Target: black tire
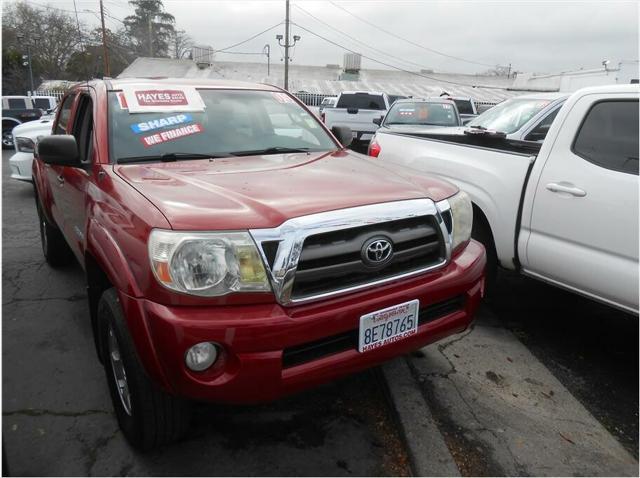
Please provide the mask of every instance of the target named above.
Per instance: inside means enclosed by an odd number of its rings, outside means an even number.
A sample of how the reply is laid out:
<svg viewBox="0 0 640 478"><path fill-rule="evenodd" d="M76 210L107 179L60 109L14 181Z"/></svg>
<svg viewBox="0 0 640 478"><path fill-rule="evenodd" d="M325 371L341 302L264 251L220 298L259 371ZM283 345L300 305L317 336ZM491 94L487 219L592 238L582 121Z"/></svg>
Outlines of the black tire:
<svg viewBox="0 0 640 478"><path fill-rule="evenodd" d="M191 403L170 395L160 389L148 376L139 360L122 311L115 288L110 288L103 293L99 302L97 316L100 346L107 379L113 404L120 428L128 441L135 448L145 451L179 440L188 431L191 415ZM115 375L122 372L121 366L124 370L124 383L128 392L128 400L121 397ZM110 336L117 344L117 348L109 347Z"/></svg>
<svg viewBox="0 0 640 478"><path fill-rule="evenodd" d="M40 205L38 197L36 195L36 203L39 221L39 226L43 253L46 261L52 268L59 268L68 265L73 259L73 254L61 232L57 227L51 224L44 214Z"/></svg>
<svg viewBox="0 0 640 478"><path fill-rule="evenodd" d="M14 147L13 138L10 130L7 131L3 131L2 134L2 149L13 149Z"/></svg>
<svg viewBox="0 0 640 478"><path fill-rule="evenodd" d="M497 278L498 265L497 254L493 237L491 230L484 217L474 214L472 232L472 238L483 244L486 250L487 262L485 273L485 297L491 298L495 291Z"/></svg>

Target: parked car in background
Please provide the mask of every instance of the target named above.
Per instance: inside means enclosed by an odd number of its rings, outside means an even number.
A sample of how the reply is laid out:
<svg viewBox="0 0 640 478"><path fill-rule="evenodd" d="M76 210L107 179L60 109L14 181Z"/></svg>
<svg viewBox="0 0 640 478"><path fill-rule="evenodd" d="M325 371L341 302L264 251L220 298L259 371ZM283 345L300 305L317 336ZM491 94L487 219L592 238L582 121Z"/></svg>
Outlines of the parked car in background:
<svg viewBox="0 0 640 478"><path fill-rule="evenodd" d="M338 96L336 107L331 109L325 110L323 119L326 125L330 128L337 126L346 126L351 128L354 141L365 143L370 140L378 127L373 121L383 117L386 113L390 105L389 99L386 94L381 92L349 91L345 91Z"/></svg>
<svg viewBox="0 0 640 478"><path fill-rule="evenodd" d="M428 172L454 183L469 194L473 203L474 227L473 236L486 246L488 257L487 281L493 280L498 265L576 292L635 314L638 310L638 85L621 85L581 89L569 97L559 110L542 144L514 141L493 136L472 135L444 137L436 133L410 136L392 133L381 128L375 136L379 148L377 160L401 173ZM554 101L565 101L559 98L542 100L537 96L512 100L504 107L510 112L513 105L520 114L509 115L507 123L497 114L494 124L516 131L521 123L528 123Z"/></svg>
<svg viewBox="0 0 640 478"><path fill-rule="evenodd" d="M51 134L53 122L55 115L51 113L41 117L40 119L16 126L12 131L13 141L16 153L9 159L11 175L11 178L21 181L32 182L32 164L34 157L34 153L35 145L39 139Z"/></svg>
<svg viewBox="0 0 640 478"><path fill-rule="evenodd" d="M324 97L322 101L319 108L319 113L321 116L326 108L332 108L336 107L337 97Z"/></svg>
<svg viewBox="0 0 640 478"><path fill-rule="evenodd" d="M461 126L462 122L455 103L446 98L429 98L425 99L403 99L395 102L382 120L376 119L373 123L380 124L380 130L392 132L411 134L428 131L439 128ZM368 154L372 156L377 156L377 148L376 135L374 135L369 145Z"/></svg>
<svg viewBox="0 0 640 478"><path fill-rule="evenodd" d="M39 119L43 114L43 110L34 106L30 97L26 96L2 96L2 145L3 149L13 148L13 139L11 131L15 127L23 123Z"/></svg>
<svg viewBox="0 0 640 478"><path fill-rule="evenodd" d="M189 400L225 403L253 403L272 400L375 365L468 328L483 293L486 258L482 245L470 239L472 214L469 197L452 184L419 172L406 174L346 149L352 138L350 128L335 126L330 131L289 93L275 86L215 80L155 79L115 79L79 84L63 100L51 135L38 141L33 169L37 210L45 259L54 268L77 258L86 274L91 327L122 433L136 447L147 449L178 439L189 427Z"/></svg>
<svg viewBox="0 0 640 478"><path fill-rule="evenodd" d="M514 140L541 142L545 139L546 135L561 107L569 96L569 93L536 93L514 97L499 104L486 111L467 123L464 127L440 129L437 134L446 135L464 135L475 134L485 136L499 136Z"/></svg>

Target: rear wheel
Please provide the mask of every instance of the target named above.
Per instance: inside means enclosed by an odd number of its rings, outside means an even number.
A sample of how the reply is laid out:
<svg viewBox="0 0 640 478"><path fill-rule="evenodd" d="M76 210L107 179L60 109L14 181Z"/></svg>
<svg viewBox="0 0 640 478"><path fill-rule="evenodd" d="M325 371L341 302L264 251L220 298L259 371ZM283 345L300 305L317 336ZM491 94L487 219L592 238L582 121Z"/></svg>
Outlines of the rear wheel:
<svg viewBox="0 0 640 478"><path fill-rule="evenodd" d="M122 311L115 288L111 288L104 292L98 305L98 330L106 375L114 408L121 430L131 445L142 450L149 450L180 439L188 430L191 414L190 403L168 394L160 389L148 376L139 360Z"/></svg>
<svg viewBox="0 0 640 478"><path fill-rule="evenodd" d="M40 233L43 253L46 261L49 265L55 268L61 267L69 264L73 260L73 255L60 230L49 222L41 208L38 198L36 197Z"/></svg>

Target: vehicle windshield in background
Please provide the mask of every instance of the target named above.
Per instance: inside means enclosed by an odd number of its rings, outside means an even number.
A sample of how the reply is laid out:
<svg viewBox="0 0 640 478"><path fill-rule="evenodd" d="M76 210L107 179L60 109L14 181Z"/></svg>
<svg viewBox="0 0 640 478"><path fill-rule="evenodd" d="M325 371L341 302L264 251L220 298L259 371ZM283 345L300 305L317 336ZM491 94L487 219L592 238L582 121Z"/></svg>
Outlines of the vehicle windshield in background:
<svg viewBox="0 0 640 478"><path fill-rule="evenodd" d="M474 114L473 108L472 104L470 100L456 99L453 100L457 107L460 114Z"/></svg>
<svg viewBox="0 0 640 478"><path fill-rule="evenodd" d="M186 111L130 113L126 107L121 106L120 92L109 92L110 149L112 162L126 162L126 158L141 160L178 159L201 155L214 157L255 154L271 154L293 151L321 151L334 150L338 147L317 120L286 94L279 92L251 90L239 90L204 89L196 90L204 105L203 111Z"/></svg>
<svg viewBox="0 0 640 478"><path fill-rule="evenodd" d="M508 134L517 131L526 123L550 103L550 100L532 99L519 99L515 98L504 102L491 108L474 119L467 124L468 127L479 127L483 129L498 131Z"/></svg>
<svg viewBox="0 0 640 478"><path fill-rule="evenodd" d="M393 105L389 111L383 125L424 125L447 126L459 126L458 119L452 104L448 103L405 102L401 102Z"/></svg>
<svg viewBox="0 0 640 478"><path fill-rule="evenodd" d="M350 93L346 94L342 94L339 98L336 108L351 108L375 110L382 110L386 109L383 96L381 95L374 95L366 93Z"/></svg>

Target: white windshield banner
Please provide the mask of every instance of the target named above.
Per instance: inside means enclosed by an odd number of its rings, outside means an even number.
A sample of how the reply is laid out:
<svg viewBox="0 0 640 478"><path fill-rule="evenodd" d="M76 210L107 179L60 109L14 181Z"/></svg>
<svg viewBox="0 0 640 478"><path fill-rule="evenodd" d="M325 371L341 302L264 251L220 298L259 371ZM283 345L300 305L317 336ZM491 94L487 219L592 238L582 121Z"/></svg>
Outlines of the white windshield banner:
<svg viewBox="0 0 640 478"><path fill-rule="evenodd" d="M202 112L205 108L205 104L197 90L193 87L184 86L162 85L139 85L124 85L122 88L123 94L119 96L120 105L124 109L128 109L129 113L139 113L160 112L164 113L175 112Z"/></svg>

